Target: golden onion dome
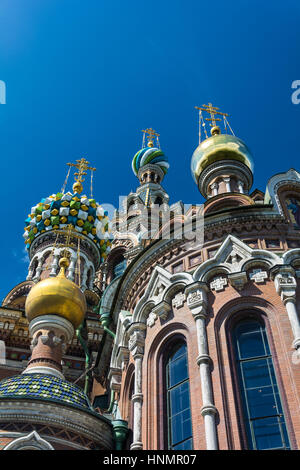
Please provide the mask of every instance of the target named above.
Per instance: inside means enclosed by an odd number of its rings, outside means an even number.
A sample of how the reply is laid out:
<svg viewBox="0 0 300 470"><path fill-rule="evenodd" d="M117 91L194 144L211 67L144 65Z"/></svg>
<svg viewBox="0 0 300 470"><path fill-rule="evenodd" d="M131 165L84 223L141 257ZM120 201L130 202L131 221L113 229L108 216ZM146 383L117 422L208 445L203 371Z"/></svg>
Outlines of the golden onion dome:
<svg viewBox="0 0 300 470"><path fill-rule="evenodd" d="M223 134L216 132L215 134L201 142L194 152L191 161L191 170L194 179L197 185L199 177L203 170L213 163L223 160L235 160L244 163L253 172L253 166L251 152L243 141L233 135Z"/></svg>
<svg viewBox="0 0 300 470"><path fill-rule="evenodd" d="M65 269L69 263L67 258L62 258L59 263L61 267L60 273L55 277L51 277L38 282L30 291L26 299L25 308L26 314L29 321L41 315L57 315L70 321L75 329L83 322L86 309L86 302L84 294L76 284L65 277Z"/></svg>

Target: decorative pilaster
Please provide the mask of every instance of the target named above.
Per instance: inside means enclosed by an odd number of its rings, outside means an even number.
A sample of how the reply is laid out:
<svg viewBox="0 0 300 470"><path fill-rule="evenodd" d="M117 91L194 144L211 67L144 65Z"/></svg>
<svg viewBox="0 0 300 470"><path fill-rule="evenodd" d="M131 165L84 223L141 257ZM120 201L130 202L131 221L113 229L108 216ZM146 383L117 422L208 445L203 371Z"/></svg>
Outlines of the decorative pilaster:
<svg viewBox="0 0 300 470"><path fill-rule="evenodd" d="M190 309L196 323L198 348L198 352L197 363L199 367L202 395L202 403L201 414L204 419L206 440L207 450L217 450L218 448L217 430L216 423L217 410L214 404L213 391L211 375L211 369L212 361L209 355L207 339L206 323L207 317L207 295L208 287L203 283L199 282L188 286L185 290L187 297L187 305Z"/></svg>
<svg viewBox="0 0 300 470"><path fill-rule="evenodd" d="M297 284L296 280L294 276L295 272L292 267L283 267L280 271L275 277L275 287L277 292L280 296L286 308L290 322L293 333L294 338L293 345L296 350L300 347L300 325L299 318L296 307L296 292Z"/></svg>
<svg viewBox="0 0 300 470"><path fill-rule="evenodd" d="M130 449L133 450L143 450L142 439L142 406L143 402L142 385L142 365L144 353L145 335L144 331L146 327L143 323L136 323L130 328L129 333L130 337L128 345L135 362L135 372L134 393L132 398L134 413L133 444L132 442Z"/></svg>

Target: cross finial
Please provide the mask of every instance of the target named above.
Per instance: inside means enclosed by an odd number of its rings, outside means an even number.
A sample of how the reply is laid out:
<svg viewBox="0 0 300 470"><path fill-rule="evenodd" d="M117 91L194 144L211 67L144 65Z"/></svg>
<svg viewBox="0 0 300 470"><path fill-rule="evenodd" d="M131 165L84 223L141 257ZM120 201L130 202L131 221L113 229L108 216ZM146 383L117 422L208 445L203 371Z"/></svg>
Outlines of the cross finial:
<svg viewBox="0 0 300 470"><path fill-rule="evenodd" d="M205 118L205 120L210 121L211 130L212 134L216 133L220 133L220 129L217 125L217 121L221 121L220 117L216 117L216 115L221 115L219 116L223 116L224 120L228 115L227 113L220 112L218 107L213 106L212 103L208 103L208 105L202 105L202 107L199 107L195 106L195 108L201 111L203 111L211 115L210 116L209 118Z"/></svg>
<svg viewBox="0 0 300 470"><path fill-rule="evenodd" d="M76 160L77 163L67 163L68 166L77 168L79 170L78 171L74 173L75 178L75 182L73 186L73 190L79 193L81 193L83 188L82 184L84 180L84 176L87 175L86 170L96 171L96 168L95 168L88 166L90 162L89 162L83 158L79 159L81 160Z"/></svg>
<svg viewBox="0 0 300 470"><path fill-rule="evenodd" d="M147 141L147 146L149 147L153 147L154 145L154 140L155 138L158 139L159 135L155 130L151 128L147 128L147 129L141 131L144 133L143 139L143 143L146 136L148 143Z"/></svg>

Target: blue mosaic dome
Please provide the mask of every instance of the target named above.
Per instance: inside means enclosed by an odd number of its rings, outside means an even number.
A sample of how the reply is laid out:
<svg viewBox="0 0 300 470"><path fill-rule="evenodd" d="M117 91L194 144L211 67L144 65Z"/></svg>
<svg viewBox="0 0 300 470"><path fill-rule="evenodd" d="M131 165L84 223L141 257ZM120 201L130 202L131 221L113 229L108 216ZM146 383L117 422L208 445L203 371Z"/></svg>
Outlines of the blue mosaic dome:
<svg viewBox="0 0 300 470"><path fill-rule="evenodd" d="M49 401L71 406L89 411L93 411L93 410L84 392L77 386L54 376L38 373L34 373L30 374L23 374L5 379L0 382L0 400L5 399L28 399Z"/></svg>

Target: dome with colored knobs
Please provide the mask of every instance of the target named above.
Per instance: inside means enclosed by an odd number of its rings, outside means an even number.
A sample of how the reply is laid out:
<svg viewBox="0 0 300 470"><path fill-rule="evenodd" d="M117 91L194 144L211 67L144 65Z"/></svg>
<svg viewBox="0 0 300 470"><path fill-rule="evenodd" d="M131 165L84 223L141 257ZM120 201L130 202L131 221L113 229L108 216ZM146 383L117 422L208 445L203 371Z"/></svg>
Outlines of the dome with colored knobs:
<svg viewBox="0 0 300 470"><path fill-rule="evenodd" d="M79 193L73 193L68 192L64 194L59 192L41 200L36 206L32 207L31 212L25 222L26 226L24 236L27 249L29 250L31 243L42 233L57 229L62 229L71 223L75 230L90 238L99 249L101 256L101 262L104 261L111 248L111 224L108 218L108 213L93 199ZM73 189L77 190L75 184Z"/></svg>
<svg viewBox="0 0 300 470"><path fill-rule="evenodd" d="M61 258L59 263L61 267L60 273L55 277L50 277L39 282L32 287L26 299L25 308L26 315L29 321L41 315L57 315L70 321L75 329L79 327L83 320L86 310L86 302L84 294L76 284L65 277L64 270L68 267L69 263L67 258Z"/></svg>
<svg viewBox="0 0 300 470"><path fill-rule="evenodd" d="M215 134L201 142L194 152L191 161L191 169L192 175L197 185L201 173L210 165L218 161L225 160L235 160L244 163L253 172L253 166L251 152L243 141L233 135L221 134Z"/></svg>
<svg viewBox="0 0 300 470"><path fill-rule="evenodd" d="M148 147L143 148L136 153L133 159L132 164L132 168L135 175L138 176L139 169L149 164L156 165L160 167L164 174L166 174L168 170L169 166L168 160L160 148L154 147Z"/></svg>

